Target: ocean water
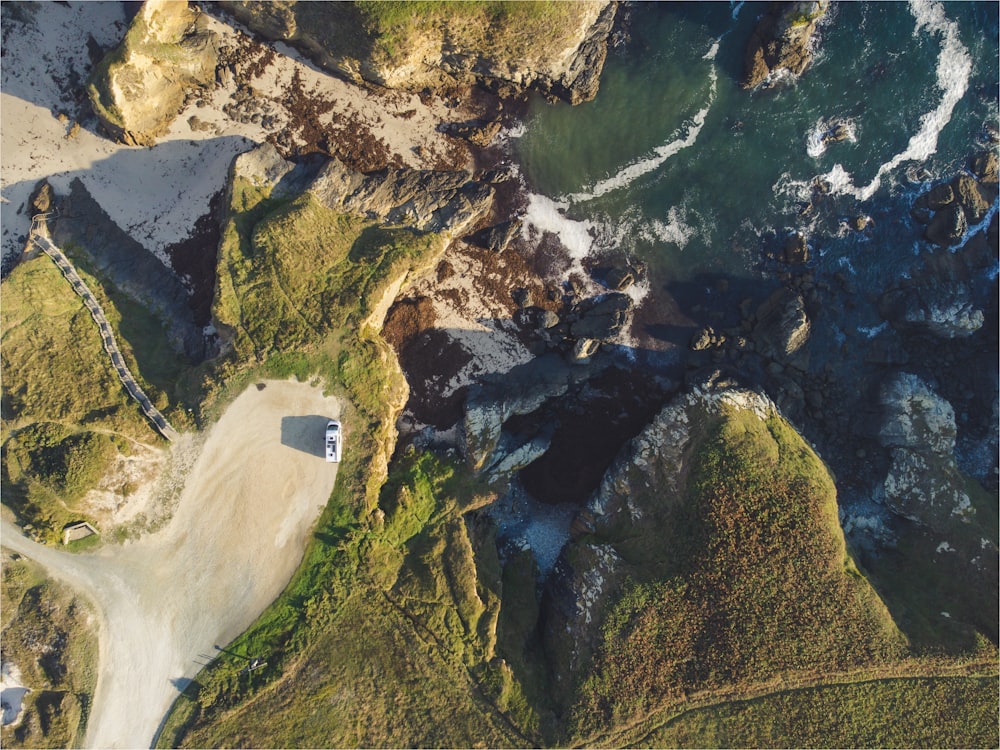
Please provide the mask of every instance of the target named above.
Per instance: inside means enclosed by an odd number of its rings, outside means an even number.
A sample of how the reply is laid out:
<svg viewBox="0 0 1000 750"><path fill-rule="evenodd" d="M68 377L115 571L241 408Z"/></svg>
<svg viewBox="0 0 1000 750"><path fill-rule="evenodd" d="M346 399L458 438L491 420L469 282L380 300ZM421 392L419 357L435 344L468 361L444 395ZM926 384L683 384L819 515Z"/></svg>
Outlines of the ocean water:
<svg viewBox="0 0 1000 750"><path fill-rule="evenodd" d="M576 107L533 101L524 124L511 138L512 157L531 194L526 216L528 227L556 233L577 259L614 249L647 266L651 292L718 276L749 282L775 275L761 259L795 230L807 233L817 277L838 272L855 277L862 288L883 289L910 268L923 230L907 216L912 200L934 180L953 175L976 149L986 147L998 121L998 4L921 2L837 3L819 29L814 60L799 81L777 80L772 87L750 92L739 89L745 46L765 3L638 3L627 9L626 39L610 49L597 99ZM845 124L850 137L824 147L819 136L836 121ZM816 178L823 178L833 189L804 214ZM874 226L861 234L846 223L862 214L874 218ZM882 323L872 308L855 323L874 328Z"/></svg>

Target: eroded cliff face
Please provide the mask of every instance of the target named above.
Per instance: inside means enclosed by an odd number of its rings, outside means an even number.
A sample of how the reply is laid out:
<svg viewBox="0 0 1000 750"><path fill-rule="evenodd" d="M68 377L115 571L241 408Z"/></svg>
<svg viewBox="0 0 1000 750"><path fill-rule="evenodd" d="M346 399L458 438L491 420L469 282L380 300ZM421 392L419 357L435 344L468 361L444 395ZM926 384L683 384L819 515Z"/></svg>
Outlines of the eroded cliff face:
<svg viewBox="0 0 1000 750"><path fill-rule="evenodd" d="M109 53L94 69L87 86L91 103L103 126L113 138L128 144L149 146L167 130L191 90L214 83L217 58L216 35L207 29L205 16L183 0L147 0L137 14L120 46Z"/></svg>
<svg viewBox="0 0 1000 750"><path fill-rule="evenodd" d="M286 41L302 51L321 67L358 82L364 81L407 91L436 90L477 83L506 94L517 94L533 88L545 95L577 103L596 96L617 3L599 0L564 3L508 3L487 7L470 3L441 3L439 8L411 9L404 3L390 13L361 4L296 2L292 0L264 3L247 0L225 0L219 4L253 31L268 39Z"/></svg>

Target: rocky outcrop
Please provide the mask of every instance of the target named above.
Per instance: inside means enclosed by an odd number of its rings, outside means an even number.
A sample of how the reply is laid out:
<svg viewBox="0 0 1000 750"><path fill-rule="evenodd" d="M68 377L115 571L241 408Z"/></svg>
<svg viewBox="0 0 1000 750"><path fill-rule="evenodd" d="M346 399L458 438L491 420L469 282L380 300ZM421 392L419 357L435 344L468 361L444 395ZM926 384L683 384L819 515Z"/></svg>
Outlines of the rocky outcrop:
<svg viewBox="0 0 1000 750"><path fill-rule="evenodd" d="M776 291L761 304L756 313L756 323L751 335L758 351L764 355L781 362L792 361L799 362L805 355L803 348L809 337L811 329L811 323L806 311L804 297L791 290L783 288Z"/></svg>
<svg viewBox="0 0 1000 750"><path fill-rule="evenodd" d="M404 227L424 232L444 232L459 235L485 216L490 211L494 191L491 185L473 180L468 172L421 170L406 168L381 170L367 174L350 169L335 157L296 163L284 159L269 142L240 155L234 160L230 186L237 177L267 192L273 197L292 196L307 190L326 207L342 212L358 214L390 226Z"/></svg>
<svg viewBox="0 0 1000 750"><path fill-rule="evenodd" d="M617 4L606 0L551 4L511 3L488 9L479 4L441 4L440 10L423 4L408 12L382 14L380 8L344 3L322 3L283 1L261 3L248 0L226 0L220 4L253 31L266 38L291 43L322 68L352 80L412 91L441 90L477 83L506 94L520 94L530 89L574 103L592 99L596 94Z"/></svg>
<svg viewBox="0 0 1000 750"><path fill-rule="evenodd" d="M109 53L95 68L88 82L87 89L92 106L102 125L112 138L131 145L149 146L166 131L192 91L213 85L218 54L215 34L207 30L205 17L183 0L147 0L136 15L120 46Z"/></svg>
<svg viewBox="0 0 1000 750"><path fill-rule="evenodd" d="M950 521L969 519L975 512L965 488L966 480L955 464L954 453L957 429L953 407L918 376L909 373L900 373L883 384L880 393L883 417L879 438L882 445L891 450L891 466L883 484L886 503L896 513L913 521L941 530L947 529Z"/></svg>
<svg viewBox="0 0 1000 750"><path fill-rule="evenodd" d="M992 152L987 152L972 159L973 174L960 173L948 182L937 184L916 199L911 214L914 219L926 224L925 238L939 247L954 247L960 243L970 228L983 221L997 196L996 171L996 155Z"/></svg>
<svg viewBox="0 0 1000 750"><path fill-rule="evenodd" d="M923 330L933 335L949 339L969 337L984 325L984 311L975 307L970 299L967 285L956 282L939 282L931 284L893 289L884 294L880 301L880 313L897 327Z"/></svg>
<svg viewBox="0 0 1000 750"><path fill-rule="evenodd" d="M359 214L389 225L412 227L420 231L461 233L486 215L492 203L493 189L490 185L473 180L468 172L460 171L450 172L404 168L384 170L368 174L354 171L335 158L331 158L319 171L307 189L329 208Z"/></svg>
<svg viewBox="0 0 1000 750"><path fill-rule="evenodd" d="M478 471L488 470L494 475L519 468L529 462L524 460L529 454L533 460L549 446L546 438L517 441L508 437L501 446L503 424L513 416L529 414L537 410L547 401L566 393L570 386L579 376L556 355L548 354L514 368L500 381L488 381L474 387L467 397L462 425L462 448L467 462L472 469ZM515 459L508 457L513 453L521 453L520 457Z"/></svg>
<svg viewBox="0 0 1000 750"><path fill-rule="evenodd" d="M818 0L813 2L791 2L773 3L771 8L758 23L749 42L745 56L743 88L754 88L764 83L773 81L777 75L786 74L798 76L805 70L812 58L812 40L819 19L823 17L829 6L828 0Z"/></svg>

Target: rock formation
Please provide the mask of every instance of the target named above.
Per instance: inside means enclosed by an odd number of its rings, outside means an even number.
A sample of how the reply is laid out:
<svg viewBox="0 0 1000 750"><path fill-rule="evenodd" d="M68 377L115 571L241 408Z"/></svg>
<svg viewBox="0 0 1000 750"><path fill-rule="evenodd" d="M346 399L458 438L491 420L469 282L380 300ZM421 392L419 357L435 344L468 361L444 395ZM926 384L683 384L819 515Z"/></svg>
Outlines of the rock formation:
<svg viewBox="0 0 1000 750"><path fill-rule="evenodd" d="M214 84L217 53L215 34L206 29L205 17L183 0L147 0L135 17L120 46L109 53L95 68L88 82L87 89L93 108L105 130L116 140L133 145L149 146L167 130L191 91Z"/></svg>
<svg viewBox="0 0 1000 750"><path fill-rule="evenodd" d="M751 334L759 352L781 362L800 359L805 353L803 349L811 330L811 323L807 314L803 297L788 289L782 288L775 292L762 303L756 313L756 324Z"/></svg>
<svg viewBox="0 0 1000 750"><path fill-rule="evenodd" d="M754 88L782 73L798 76L806 69L812 57L811 44L818 20L827 12L829 0L817 0L813 2L773 3L771 8L759 22L754 31L746 51L744 77L740 85L744 88Z"/></svg>
<svg viewBox="0 0 1000 750"><path fill-rule="evenodd" d="M261 3L248 0L226 0L220 4L253 31L268 39L284 41L298 48L322 68L358 82L366 81L390 88L443 90L459 85L479 83L504 93L521 93L530 89L575 103L592 99L596 94L617 4L603 0L548 4L512 3L488 10L478 5L442 3L440 13L424 8L383 17L377 10L349 3L319 3L287 1Z"/></svg>
<svg viewBox="0 0 1000 750"><path fill-rule="evenodd" d="M233 174L271 192L272 197L295 194L307 189L327 208L361 215L387 225L406 227L425 232L448 232L458 235L489 213L494 190L490 185L473 180L468 172L421 170L406 168L382 170L367 174L354 171L334 157L323 162L317 169L314 162L297 165L282 158L273 145L266 143L234 159Z"/></svg>
<svg viewBox="0 0 1000 750"><path fill-rule="evenodd" d="M487 214L492 201L493 189L490 185L472 180L469 172L421 170L407 168L384 170L369 174L354 171L334 157L324 165L309 186L309 190L327 207L363 215L389 225L412 227L419 231L461 233Z"/></svg>
<svg viewBox="0 0 1000 750"><path fill-rule="evenodd" d="M915 220L927 224L925 238L939 247L952 247L960 243L970 227L976 225L984 219L997 195L996 170L996 155L990 151L973 158L972 163L974 174L962 172L946 183L937 184L916 199L911 214Z"/></svg>
<svg viewBox="0 0 1000 750"><path fill-rule="evenodd" d="M918 329L948 339L969 337L984 325L984 311L975 307L970 299L967 285L956 282L945 281L893 289L884 294L880 302L880 314L898 327Z"/></svg>
<svg viewBox="0 0 1000 750"><path fill-rule="evenodd" d="M884 412L879 438L882 445L890 449L892 463L883 485L886 503L899 515L932 528L946 529L950 520L968 518L975 513L965 487L965 478L955 464L954 453L957 430L953 407L926 383L912 373L900 373L884 383L880 392L880 399Z"/></svg>

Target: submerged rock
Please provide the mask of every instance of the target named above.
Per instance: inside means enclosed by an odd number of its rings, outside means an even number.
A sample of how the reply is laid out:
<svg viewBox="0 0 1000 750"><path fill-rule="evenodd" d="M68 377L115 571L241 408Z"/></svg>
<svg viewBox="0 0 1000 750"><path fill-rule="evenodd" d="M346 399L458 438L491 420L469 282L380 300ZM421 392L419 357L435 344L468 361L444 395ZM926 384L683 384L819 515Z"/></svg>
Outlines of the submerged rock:
<svg viewBox="0 0 1000 750"><path fill-rule="evenodd" d="M925 233L925 238L941 247L950 247L958 245L968 230L968 224L965 213L958 203L953 202L948 204L941 210L934 214L926 228Z"/></svg>
<svg viewBox="0 0 1000 750"><path fill-rule="evenodd" d="M957 282L942 282L929 285L889 290L880 301L880 313L898 327L923 329L934 335L949 339L969 337L984 325L984 312L975 307L969 298L968 286Z"/></svg>

